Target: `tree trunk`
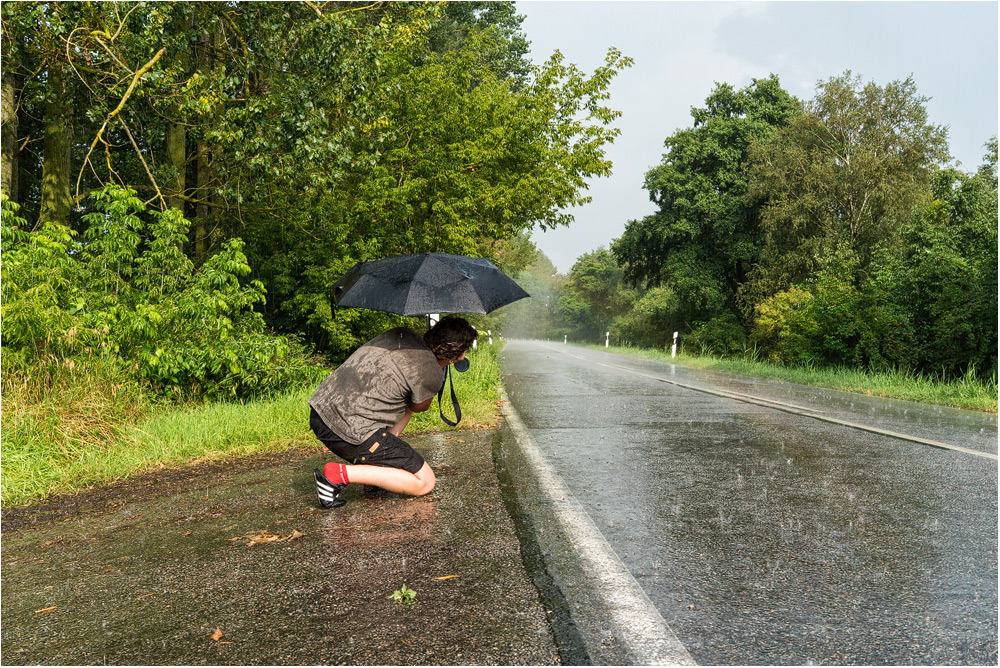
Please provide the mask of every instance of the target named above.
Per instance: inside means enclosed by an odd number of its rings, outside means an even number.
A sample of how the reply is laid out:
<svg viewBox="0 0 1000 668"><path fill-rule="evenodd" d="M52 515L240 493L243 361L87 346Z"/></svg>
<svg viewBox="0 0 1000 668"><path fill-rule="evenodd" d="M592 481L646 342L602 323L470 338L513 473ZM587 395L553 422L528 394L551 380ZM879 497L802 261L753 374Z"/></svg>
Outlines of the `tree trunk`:
<svg viewBox="0 0 1000 668"><path fill-rule="evenodd" d="M211 250L210 235L210 219L212 212L210 205L214 198L213 191L217 185L212 172L210 147L202 134L197 145L196 174L198 203L196 207L196 215L194 223L194 258L197 263L203 262ZM215 59L212 48L219 41L217 31L213 33L203 33L200 39L198 66L206 72L211 71L215 65Z"/></svg>
<svg viewBox="0 0 1000 668"><path fill-rule="evenodd" d="M208 218L210 214L210 208L207 203L209 199L212 186L211 179L211 170L207 143L202 139L198 142L197 153L197 181L198 203L196 207L196 213L194 229L194 238L195 246L194 253L196 262L200 264L208 255Z"/></svg>
<svg viewBox="0 0 1000 668"><path fill-rule="evenodd" d="M63 64L58 62L49 64L45 111L45 133L43 143L43 166L39 216L36 227L47 221L68 225L73 199L71 193L71 166L70 161L73 132L71 102Z"/></svg>
<svg viewBox="0 0 1000 668"><path fill-rule="evenodd" d="M187 180L187 131L185 123L186 115L180 110L179 105L174 110L177 120L168 124L165 137L165 146L167 162L174 171L175 175L168 185L167 205L171 208L175 208L185 214L185 199ZM176 34L187 35L192 30L192 21L190 16L185 16L174 23ZM189 74L189 70L191 59L189 50L183 49L177 55L177 64L185 74Z"/></svg>
<svg viewBox="0 0 1000 668"><path fill-rule="evenodd" d="M185 201L183 196L185 192L186 182L186 164L187 160L186 147L186 127L179 123L171 123L167 126L165 141L168 164L175 170L175 177L168 183L168 192L166 199L168 207L179 209L183 215Z"/></svg>
<svg viewBox="0 0 1000 668"><path fill-rule="evenodd" d="M2 129L2 160L0 160L0 188L12 201L19 202L17 190L18 168L18 157L17 140L18 122L14 90L14 78L5 71L2 76L2 121L0 125Z"/></svg>

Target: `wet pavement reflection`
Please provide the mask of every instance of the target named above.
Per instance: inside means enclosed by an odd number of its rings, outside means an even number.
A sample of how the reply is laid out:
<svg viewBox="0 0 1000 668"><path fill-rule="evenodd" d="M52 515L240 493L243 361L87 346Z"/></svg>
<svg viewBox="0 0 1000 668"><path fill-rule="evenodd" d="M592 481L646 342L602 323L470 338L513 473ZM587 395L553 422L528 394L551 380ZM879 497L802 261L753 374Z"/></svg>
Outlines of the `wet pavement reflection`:
<svg viewBox="0 0 1000 668"><path fill-rule="evenodd" d="M997 416L712 373L552 343L512 341L505 347L504 380L510 400L541 450L696 661L703 664L997 664ZM711 389L734 391L790 403L845 420L973 449L994 457L935 448L657 381L656 376Z"/></svg>

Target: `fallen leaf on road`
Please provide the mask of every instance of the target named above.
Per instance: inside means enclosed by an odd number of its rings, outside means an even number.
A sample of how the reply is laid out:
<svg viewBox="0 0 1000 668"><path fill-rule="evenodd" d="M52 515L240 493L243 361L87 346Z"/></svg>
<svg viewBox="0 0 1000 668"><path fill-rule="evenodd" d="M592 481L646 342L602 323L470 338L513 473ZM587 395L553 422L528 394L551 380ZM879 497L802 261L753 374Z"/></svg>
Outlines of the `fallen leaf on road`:
<svg viewBox="0 0 1000 668"><path fill-rule="evenodd" d="M219 641L223 634L218 626L216 630L210 637L212 641Z"/></svg>
<svg viewBox="0 0 1000 668"><path fill-rule="evenodd" d="M444 580L461 577L458 575L446 575L448 576L444 576L432 578L432 580Z"/></svg>
<svg viewBox="0 0 1000 668"><path fill-rule="evenodd" d="M282 536L270 533L271 532L265 530L256 535L248 536L249 541L248 546L259 544L274 542L282 539Z"/></svg>
<svg viewBox="0 0 1000 668"><path fill-rule="evenodd" d="M258 544L262 544L280 541L291 541L306 535L305 532L301 532L297 530L293 530L290 534L274 534L267 530L264 530L257 534L245 536L239 536L229 539L228 542L232 542L246 539L248 547Z"/></svg>

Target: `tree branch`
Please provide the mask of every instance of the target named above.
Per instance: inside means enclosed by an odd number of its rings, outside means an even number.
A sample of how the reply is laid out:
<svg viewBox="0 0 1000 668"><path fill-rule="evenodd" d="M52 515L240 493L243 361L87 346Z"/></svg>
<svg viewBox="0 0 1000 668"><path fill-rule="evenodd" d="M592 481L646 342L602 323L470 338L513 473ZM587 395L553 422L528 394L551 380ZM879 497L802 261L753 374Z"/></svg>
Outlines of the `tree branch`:
<svg viewBox="0 0 1000 668"><path fill-rule="evenodd" d="M143 157L140 149L134 139L124 119L120 117L118 120L121 124L129 138L131 143L144 167L149 178L161 202L162 207L161 210L166 211L168 206L164 197L148 165Z"/></svg>
<svg viewBox="0 0 1000 668"><path fill-rule="evenodd" d="M89 163L91 154L98 143L102 139L103 135L109 124L114 118L118 116L124 107L126 102L131 95L138 84L141 78L160 58L164 53L167 48L163 47L157 52L152 59L136 72L129 87L116 108L109 113L97 135L93 141L81 167L76 184L76 198L78 202L80 198L79 190L80 184L85 166Z"/></svg>

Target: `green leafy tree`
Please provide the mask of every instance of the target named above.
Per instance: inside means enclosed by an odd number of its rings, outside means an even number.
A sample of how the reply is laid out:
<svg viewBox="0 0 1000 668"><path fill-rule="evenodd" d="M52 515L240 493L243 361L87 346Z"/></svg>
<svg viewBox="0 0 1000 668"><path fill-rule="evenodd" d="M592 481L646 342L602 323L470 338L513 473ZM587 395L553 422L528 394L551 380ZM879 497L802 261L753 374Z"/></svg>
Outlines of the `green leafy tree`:
<svg viewBox="0 0 1000 668"><path fill-rule="evenodd" d="M47 221L68 225L73 201L71 194L71 151L78 121L74 118L72 103L76 90L68 57L63 45L65 35L71 33L82 3L6 3L2 4L4 92L11 108L5 121L14 120L15 124L4 129L14 134L6 139L4 158L11 173L8 182L4 184L5 193L19 203L22 190L28 197L31 205L21 208L20 213L39 227ZM17 190L12 190L15 174L19 176Z"/></svg>
<svg viewBox="0 0 1000 668"><path fill-rule="evenodd" d="M773 295L757 305L753 340L773 362L810 363L859 366L875 370L896 369L917 370L952 378L972 372L988 377L996 372L997 328L997 225L995 153L992 142L987 164L974 175L947 168L933 174L929 194L898 232L893 245L875 252L869 272L859 272L857 256L841 256L828 259L827 268L802 283Z"/></svg>
<svg viewBox="0 0 1000 668"><path fill-rule="evenodd" d="M661 349L672 343L672 334L677 324L673 317L679 308L676 294L671 288L661 285L642 291L624 287L621 297L632 307L627 311L615 317L611 331L616 342Z"/></svg>
<svg viewBox="0 0 1000 668"><path fill-rule="evenodd" d="M277 271L292 270L279 280L290 290L271 290L282 312L270 321L284 328L308 331L312 340L356 341L365 335L359 315L329 316L329 286L355 262L376 259L390 254L433 251L492 256L496 242L512 239L535 224L546 229L571 221L565 209L588 201L582 193L588 176L608 174L610 166L603 149L619 132L610 125L618 114L602 105L613 74L630 61L612 50L605 64L589 78L556 55L534 71L530 83L516 87L511 79L499 78L491 69L494 37L490 32L471 37L462 51L429 55L419 68L406 68L382 85L386 96L380 117L369 127L371 146L354 161L341 189L306 197L316 205L294 218L294 225L274 219L270 230L251 241L256 258L266 254L256 243L267 244L267 253L282 262L261 267L267 283L277 288Z"/></svg>
<svg viewBox="0 0 1000 668"><path fill-rule="evenodd" d="M185 254L199 266L240 238L253 276L267 286L271 303L255 305L270 326L287 333L303 332L317 348L343 350L393 320L373 314L329 314L329 285L353 263L397 252L446 251L489 256L532 226L550 227L569 223L568 207L586 202L586 179L611 172L603 151L619 132L611 126L618 114L606 105L610 80L631 61L612 49L604 65L588 76L556 54L540 67L530 67L524 57L527 47L513 3L133 3L3 3L5 96L13 92L17 133L4 138L5 157L16 156L20 184L13 198L22 204L21 215L36 221L43 204L69 183L74 206L46 216L82 234L91 223L94 203L83 194L106 186L133 187L145 206L164 211L173 208L194 225L183 241ZM45 110L49 102L63 104L72 116L52 138L73 135L68 154L42 145L43 123L63 116ZM49 75L50 62L64 69Z"/></svg>
<svg viewBox="0 0 1000 668"><path fill-rule="evenodd" d="M431 28L428 34L430 48L433 52L442 53L459 50L476 32L493 31L496 37L492 42L497 47L486 57L492 71L501 78L514 80L515 86L526 82L530 74L531 64L526 56L531 46L521 31L523 16L517 14L515 4L511 2L500 2L472 0L465 2L446 2L443 15Z"/></svg>
<svg viewBox="0 0 1000 668"><path fill-rule="evenodd" d="M904 308L916 339L912 348L922 369L952 376L962 375L971 367L984 375L997 372L997 205L996 142L990 141L987 161L976 174L968 174L952 169L941 170L932 177L931 199L917 210L900 232L898 245L879 256L876 280L887 301Z"/></svg>
<svg viewBox="0 0 1000 668"><path fill-rule="evenodd" d="M500 312L505 318L502 331L506 337L514 338L547 339L556 338L560 339L570 333L561 316L558 307L566 279L544 253L536 249L533 261L527 263L524 268L515 274L516 280L531 296L503 308Z"/></svg>
<svg viewBox="0 0 1000 668"><path fill-rule="evenodd" d="M892 247L898 241L898 232L925 193L935 168L948 158L945 128L928 123L924 97L918 94L912 77L880 86L847 72L820 84L813 101L770 139L762 138L753 151L749 196L764 203L760 220L766 234L763 253L744 291L746 304L753 304L795 283L800 283L828 267L830 262L853 262L858 271L853 278L857 284L868 270L878 246Z"/></svg>
<svg viewBox="0 0 1000 668"><path fill-rule="evenodd" d="M679 131L666 139L667 152L661 164L647 172L645 185L659 211L641 220L628 222L624 235L611 246L630 283L665 287L669 289L670 319L679 326L710 318L735 309L735 294L759 258L761 239L758 202L748 196L745 167L751 142L765 140L798 113L798 103L780 85L774 74L737 91L727 84L717 84L702 108L692 108L693 127Z"/></svg>
<svg viewBox="0 0 1000 668"><path fill-rule="evenodd" d="M559 302L559 310L571 328L571 334L576 338L591 341L604 340L606 333L611 331L616 319L629 311L637 298L636 291L624 283L621 270L610 251L602 247L597 250L580 256L570 271Z"/></svg>

